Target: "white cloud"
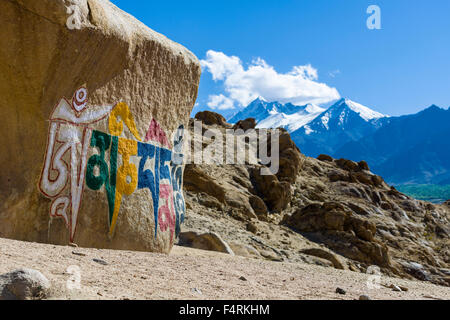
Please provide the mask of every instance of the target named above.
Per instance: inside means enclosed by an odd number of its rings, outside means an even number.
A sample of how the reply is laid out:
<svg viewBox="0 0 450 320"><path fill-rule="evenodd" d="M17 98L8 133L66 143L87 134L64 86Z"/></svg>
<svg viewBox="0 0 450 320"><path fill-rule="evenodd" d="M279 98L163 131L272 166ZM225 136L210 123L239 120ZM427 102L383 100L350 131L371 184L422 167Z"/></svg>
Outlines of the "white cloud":
<svg viewBox="0 0 450 320"><path fill-rule="evenodd" d="M312 81L317 80L318 80L318 74L317 69L313 68L309 63L308 65L302 66L295 66L294 65L293 70L290 74L295 75L293 76L297 75L301 76Z"/></svg>
<svg viewBox="0 0 450 320"><path fill-rule="evenodd" d="M209 98L207 105L209 107L212 109L216 110L221 110L234 109L234 104L233 100L227 97L222 94L218 95L210 95Z"/></svg>
<svg viewBox="0 0 450 320"><path fill-rule="evenodd" d="M223 52L216 52L210 49L207 53L207 60L201 60L202 67L206 67L213 77L213 80L224 80L224 77L230 74L235 73L242 72L243 70L241 60L237 57L234 56L230 57L226 56Z"/></svg>
<svg viewBox="0 0 450 320"><path fill-rule="evenodd" d="M214 81L222 81L224 85L224 89L228 96L222 94L215 96L211 96L208 104L211 108L224 109L230 109L236 103L244 107L259 96L268 101L278 101L282 103L289 102L300 105L308 103L320 104L329 102L341 98L336 88L332 88L323 83L318 82L318 71L310 65L294 66L290 72L286 73L278 73L275 69L260 58L255 59L249 64L248 68L244 68L242 61L237 56L228 56L221 52L209 50L206 55L206 59L201 61L202 68L210 72Z"/></svg>

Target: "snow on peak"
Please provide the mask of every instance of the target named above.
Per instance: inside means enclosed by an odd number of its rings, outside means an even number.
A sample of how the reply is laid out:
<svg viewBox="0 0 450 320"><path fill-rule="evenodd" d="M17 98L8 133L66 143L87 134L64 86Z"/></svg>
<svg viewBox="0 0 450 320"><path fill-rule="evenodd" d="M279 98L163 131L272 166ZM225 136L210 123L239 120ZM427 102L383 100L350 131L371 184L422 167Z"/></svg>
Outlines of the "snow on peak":
<svg viewBox="0 0 450 320"><path fill-rule="evenodd" d="M357 113L366 121L386 117L386 115L382 114L371 109L367 107L353 101L349 99L342 99L335 105L338 107L346 106L352 110L353 111Z"/></svg>
<svg viewBox="0 0 450 320"><path fill-rule="evenodd" d="M307 104L305 107L305 111L309 113L321 113L326 110L314 104Z"/></svg>
<svg viewBox="0 0 450 320"><path fill-rule="evenodd" d="M277 108L274 107L271 112L269 112L270 116L258 122L257 127L260 128L273 128L282 127L286 129L290 132L292 132L302 127L307 124L313 120L325 110L316 105L310 104L303 106L295 106L291 104L287 104L285 105L281 105Z"/></svg>
<svg viewBox="0 0 450 320"><path fill-rule="evenodd" d="M386 117L388 117L367 107L348 99L342 99L326 110L315 104L309 104L302 106L297 106L291 103L284 104L277 102L266 102L262 97L258 97L244 109L239 112L229 121L233 123L251 117L256 119L258 128L272 128L283 127L291 133L305 126L305 132L312 132L316 130L316 125L320 123L327 131L335 124L342 128L347 122L350 114L354 112L367 122L371 122L370 120Z"/></svg>
<svg viewBox="0 0 450 320"><path fill-rule="evenodd" d="M257 97L251 102L250 101L250 105L252 104L267 103L267 99L266 101L263 97L259 96Z"/></svg>

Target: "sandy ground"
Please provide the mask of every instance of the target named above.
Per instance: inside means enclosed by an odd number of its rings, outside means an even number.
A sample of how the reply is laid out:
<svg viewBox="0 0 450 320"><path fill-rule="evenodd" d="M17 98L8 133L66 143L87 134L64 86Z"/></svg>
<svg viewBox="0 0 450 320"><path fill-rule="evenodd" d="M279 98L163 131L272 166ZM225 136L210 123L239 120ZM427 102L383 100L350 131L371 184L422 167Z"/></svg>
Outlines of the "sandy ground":
<svg viewBox="0 0 450 320"><path fill-rule="evenodd" d="M212 252L180 247L175 247L169 255L140 252L105 250L57 246L0 239L0 273L5 273L21 267L33 268L42 272L52 283L53 299L194 299L198 300L219 299L324 299L347 300L358 299L361 294L367 294L373 299L450 299L450 288L441 287L426 283L382 277L381 284L387 285L394 284L408 288L408 292L395 292L383 286L378 289L368 289L367 284L368 275L305 264L272 262L233 256ZM80 269L81 289L67 289L67 283L76 278L67 271L70 266ZM337 286L347 291L346 295L335 294ZM99 259L107 263L106 265L93 261Z"/></svg>

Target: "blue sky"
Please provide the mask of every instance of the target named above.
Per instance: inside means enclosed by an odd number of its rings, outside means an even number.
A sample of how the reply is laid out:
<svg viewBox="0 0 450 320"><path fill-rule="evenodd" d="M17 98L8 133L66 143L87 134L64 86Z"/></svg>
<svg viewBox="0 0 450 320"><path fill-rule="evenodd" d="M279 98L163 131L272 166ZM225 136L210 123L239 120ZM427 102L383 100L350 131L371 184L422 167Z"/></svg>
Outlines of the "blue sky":
<svg viewBox="0 0 450 320"><path fill-rule="evenodd" d="M446 108L450 107L450 0L421 1L417 0L344 0L291 0L275 1L261 0L193 1L111 0L114 4L133 15L154 30L185 46L201 59L206 59L208 50L225 54L220 57L238 57L243 71L247 70L257 58L264 59L266 68L271 68L279 75L288 75L295 66L310 66L317 71L317 78L307 74L308 83L314 85L320 83L326 87L325 94L330 100L333 96L331 89L335 88L339 96L349 98L385 114L394 115L414 113L434 104ZM235 109L220 110L228 115L237 111L244 99L239 94L249 94L242 91L231 93L230 87L242 86L238 74L222 78L233 82L227 86L222 80L213 81L211 70L204 67L195 112L206 108L211 96L223 96L232 101ZM381 30L370 30L366 27L367 7L373 4L381 8ZM250 90L256 86L263 92L268 85L256 79L258 73L252 75ZM280 76L280 84L284 81Z"/></svg>

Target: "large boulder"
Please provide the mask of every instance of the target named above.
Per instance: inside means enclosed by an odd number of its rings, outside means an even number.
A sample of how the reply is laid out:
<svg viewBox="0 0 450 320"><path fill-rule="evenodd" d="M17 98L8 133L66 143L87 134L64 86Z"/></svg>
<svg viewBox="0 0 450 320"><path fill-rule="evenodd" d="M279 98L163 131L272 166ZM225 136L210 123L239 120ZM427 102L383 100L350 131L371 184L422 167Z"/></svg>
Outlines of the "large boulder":
<svg viewBox="0 0 450 320"><path fill-rule="evenodd" d="M233 127L233 130L242 130L246 131L251 129L255 129L256 125L257 124L255 119L253 118L249 118L247 119L238 121Z"/></svg>
<svg viewBox="0 0 450 320"><path fill-rule="evenodd" d="M339 269L344 270L345 268L344 264L334 254L326 250L319 248L309 248L307 249L302 249L300 252L307 255L313 256L327 260L331 262L336 269Z"/></svg>
<svg viewBox="0 0 450 320"><path fill-rule="evenodd" d="M199 112L195 115L195 119L196 119L203 122L204 124L209 125L217 125L225 127L231 127L231 125L226 122L225 118L221 115L217 113L209 111L201 111L203 112Z"/></svg>
<svg viewBox="0 0 450 320"><path fill-rule="evenodd" d="M2 23L0 35L0 142L2 149L0 156L0 237L59 244L74 242L81 246L166 252L170 251L184 214L182 151L183 128L188 125L189 116L196 99L201 71L197 58L182 46L153 31L106 0L0 0L0 16Z"/></svg>
<svg viewBox="0 0 450 320"><path fill-rule="evenodd" d="M218 234L210 232L205 233L201 233L196 231L189 231L180 233L179 238L179 245L204 250L212 251L216 251L229 254L234 255L233 251L230 247Z"/></svg>

